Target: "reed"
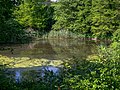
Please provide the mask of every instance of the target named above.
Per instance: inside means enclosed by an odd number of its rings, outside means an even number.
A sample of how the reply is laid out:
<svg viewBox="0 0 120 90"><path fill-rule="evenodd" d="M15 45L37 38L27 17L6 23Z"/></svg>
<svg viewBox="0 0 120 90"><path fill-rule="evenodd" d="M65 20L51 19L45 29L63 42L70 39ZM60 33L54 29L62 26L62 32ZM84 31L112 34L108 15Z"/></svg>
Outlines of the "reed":
<svg viewBox="0 0 120 90"><path fill-rule="evenodd" d="M46 36L42 35L47 38L53 38L62 39L63 38L70 39L74 38L72 39L79 38L85 38L85 35L81 34L74 33L70 31L66 30L62 30L58 31L53 30L51 31L47 34L44 35Z"/></svg>

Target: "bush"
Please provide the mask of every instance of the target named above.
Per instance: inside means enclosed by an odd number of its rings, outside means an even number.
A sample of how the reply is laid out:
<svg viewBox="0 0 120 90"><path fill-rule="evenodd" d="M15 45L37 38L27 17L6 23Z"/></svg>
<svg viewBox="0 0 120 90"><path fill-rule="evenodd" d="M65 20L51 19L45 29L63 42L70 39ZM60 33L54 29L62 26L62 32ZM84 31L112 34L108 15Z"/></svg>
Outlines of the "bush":
<svg viewBox="0 0 120 90"><path fill-rule="evenodd" d="M113 40L115 41L119 41L120 43L120 28L114 32L113 35L114 36Z"/></svg>
<svg viewBox="0 0 120 90"><path fill-rule="evenodd" d="M1 30L0 31L1 31L0 36L0 43L21 43L27 41L28 37L25 31L24 31L22 26L16 21L12 19L9 19L9 20L5 22L5 24Z"/></svg>
<svg viewBox="0 0 120 90"><path fill-rule="evenodd" d="M65 67L63 71L63 80L62 87L63 85L63 90L82 90L80 89L85 90L98 90L96 89L105 90L119 90L120 88L120 70L120 43L116 43L118 42L114 43L108 48L102 47L101 47L99 55L93 60L82 60L76 59L71 63L65 64Z"/></svg>

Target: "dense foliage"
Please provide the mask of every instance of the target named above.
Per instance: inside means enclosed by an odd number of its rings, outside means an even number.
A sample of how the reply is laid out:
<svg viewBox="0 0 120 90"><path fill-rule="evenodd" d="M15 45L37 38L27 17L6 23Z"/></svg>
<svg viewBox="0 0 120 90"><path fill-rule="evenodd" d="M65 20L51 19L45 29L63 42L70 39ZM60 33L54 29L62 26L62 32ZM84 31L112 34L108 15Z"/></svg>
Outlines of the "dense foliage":
<svg viewBox="0 0 120 90"><path fill-rule="evenodd" d="M10 42L15 42L21 40L20 42L23 40L22 37L25 37L27 31L27 36L32 37L37 37L47 33L51 30L51 27L53 27L53 31L55 30L59 30L60 32L64 31L69 32L69 31L74 33L77 35L82 36L82 35L87 37L88 36L99 38L107 38L112 36L114 32L118 32L119 31L120 19L120 12L119 8L120 2L119 0L92 0L60 0L57 2L51 2L48 0L10 0L6 1L4 0L0 0L0 32L1 30L0 37L0 41L5 43ZM22 32L23 35L23 33L25 34L21 37L20 38ZM30 35L34 33L36 35ZM17 34L20 32L20 35ZM30 34L28 34L28 33L32 33ZM19 38L18 40L16 39Z"/></svg>
<svg viewBox="0 0 120 90"><path fill-rule="evenodd" d="M0 43L15 43L19 42L22 43L29 38L31 38L31 34L28 32L37 32L38 35L42 35L51 30L51 26L53 28L53 32L50 32L56 37L62 35L66 35L77 36L76 35L83 37L88 36L100 38L105 38L112 37L112 44L108 47L99 46L99 52L97 55L93 55L89 56L83 60L75 57L69 61L63 63L63 67L57 77L52 71L46 71L43 78L39 73L34 71L26 72L26 77L23 82L17 83L12 79L6 78L6 65L10 68L9 65L6 64L3 61L7 60L10 61L15 59L12 59L1 56L0 59L2 62L2 64L0 64L0 89L3 90L56 90L60 88L63 90L120 90L120 0L60 0L57 2L52 4L47 0L0 0ZM54 31L58 32L55 36ZM76 33L73 35L71 34Z"/></svg>
<svg viewBox="0 0 120 90"><path fill-rule="evenodd" d="M0 43L19 43L17 42L22 43L23 41L23 40L27 38L27 37L24 32L23 27L22 29L23 25L22 27L17 21L15 21L13 16L12 15L14 9L16 4L14 4L16 3L10 0L4 1L6 0L1 0L0 3L0 13L1 11L0 16Z"/></svg>
<svg viewBox="0 0 120 90"><path fill-rule="evenodd" d="M53 15L53 11L54 11L50 4L50 2L46 2L46 0L32 0L34 1L28 0L12 0L4 1L6 0L1 0L0 3L0 33L0 43L19 43L26 42L30 40L31 39L29 38L34 36L29 33L34 32L39 34L37 35L41 34L40 35L50 31L53 23L54 23L54 20L52 19ZM34 37L36 37L35 34Z"/></svg>
<svg viewBox="0 0 120 90"><path fill-rule="evenodd" d="M55 25L54 23L53 29L58 30L69 30L75 32L84 34L88 35L92 34L93 37L99 37L104 38L110 36L112 36L112 32L113 33L118 29L120 18L119 8L120 2L119 0L85 0L59 0L59 2L54 5L55 7L54 18L56 21Z"/></svg>
<svg viewBox="0 0 120 90"><path fill-rule="evenodd" d="M27 2L23 3L17 7L15 11L14 10L14 14L15 16L17 21L22 25L27 28L39 29L42 33L43 30L47 31L50 30L51 26L53 22L52 18L52 14L53 10L51 6L50 7L50 3L45 3L41 2L45 0L43 0L39 0L36 2L37 1L33 2L29 2L29 3Z"/></svg>
<svg viewBox="0 0 120 90"><path fill-rule="evenodd" d="M100 89L105 90L119 90L120 88L120 71L119 73L120 67L120 43L116 43L118 42L111 44L110 48L101 47L100 52L98 56L93 58L93 56L90 56L92 57L87 60L89 61L76 59L75 60L73 63L69 64L67 64L65 69L64 70L65 75L63 79L63 87L65 90L69 88L69 90L80 90L80 89L84 90L88 89L89 90L96 90Z"/></svg>

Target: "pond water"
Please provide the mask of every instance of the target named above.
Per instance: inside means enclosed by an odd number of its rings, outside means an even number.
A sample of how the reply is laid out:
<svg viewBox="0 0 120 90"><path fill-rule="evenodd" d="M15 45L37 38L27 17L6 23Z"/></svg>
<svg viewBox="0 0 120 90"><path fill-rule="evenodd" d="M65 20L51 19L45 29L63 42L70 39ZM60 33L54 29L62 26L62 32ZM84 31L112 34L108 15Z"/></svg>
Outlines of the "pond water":
<svg viewBox="0 0 120 90"><path fill-rule="evenodd" d="M13 44L9 45L0 45L0 48L3 50L0 50L0 54L3 55L10 57L24 57L35 58L39 58L39 59L43 58L51 60L63 59L70 58L74 56L74 57L78 57L81 58L87 56L91 54L96 53L96 46L101 45L101 43L88 41L83 41L67 39L65 40L61 39L57 40L59 39L54 39L50 40L46 39L48 40L42 40L34 41L28 44L17 44L11 45Z"/></svg>
<svg viewBox="0 0 120 90"><path fill-rule="evenodd" d="M81 59L85 58L89 55L91 55L97 53L97 46L104 45L102 44L106 45L108 43L88 41L84 41L68 39L42 39L40 40L34 41L28 44L24 44L4 45L0 45L0 55L2 55L7 56L11 58L12 57L16 58L21 57L26 57L30 59L30 63L27 62L27 64L32 64L32 67L28 67L28 65L24 65L24 69L22 66L24 63L25 62L29 60L27 59L25 59L22 64L19 65L19 67L15 67L13 70L13 68L9 68L9 73L14 73L14 77L17 83L18 82L21 80L21 79L24 72L28 71L33 70L32 72L36 72L42 70L43 73L44 71L45 70L54 72L52 73L57 73L55 72L59 71L59 68L52 66L44 66L45 69L41 68L41 65L40 68L37 60L35 64L34 62L36 61L33 59L38 59L40 61L42 59L43 59L51 61L57 60L55 61L62 60L63 60L75 57ZM36 64L38 64L37 66L36 68ZM40 74L43 75L44 73ZM57 67L57 64L56 65Z"/></svg>
<svg viewBox="0 0 120 90"><path fill-rule="evenodd" d="M45 75L49 75L46 77L49 77L51 73L51 76L58 76L60 72L60 68L51 66L41 66L43 67L39 67L25 68L11 68L13 69L10 68L5 71L7 72L5 72L8 78L13 80L17 83L19 83L23 81L27 81L38 80L39 81L41 77L43 79L47 76Z"/></svg>

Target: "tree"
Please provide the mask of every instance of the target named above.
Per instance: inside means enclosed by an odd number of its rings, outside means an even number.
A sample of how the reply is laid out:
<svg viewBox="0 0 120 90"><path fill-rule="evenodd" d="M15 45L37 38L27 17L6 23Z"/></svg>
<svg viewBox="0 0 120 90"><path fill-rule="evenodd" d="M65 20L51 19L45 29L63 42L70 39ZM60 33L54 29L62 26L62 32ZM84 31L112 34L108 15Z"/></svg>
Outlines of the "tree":
<svg viewBox="0 0 120 90"><path fill-rule="evenodd" d="M47 30L49 26L49 30L50 29L52 24L52 17L53 9L50 5L50 3L45 3L44 4L45 0L36 0L30 1L32 0L26 0L28 1L25 0L25 2L18 6L15 11L14 14L16 18L16 19L19 23L27 28L37 29L38 31L38 29L41 30ZM51 21L51 26L50 23L50 19Z"/></svg>
<svg viewBox="0 0 120 90"><path fill-rule="evenodd" d="M118 8L117 4L119 3L120 4L118 0L93 0L92 2L91 15L92 23L91 27L91 31L92 31L94 36L97 37L101 37L103 38L108 36L112 36L112 32L113 34L117 29L119 25L119 18L118 20L119 16Z"/></svg>
<svg viewBox="0 0 120 90"><path fill-rule="evenodd" d="M91 0L60 0L57 4L53 5L55 6L55 15L54 17L56 21L55 25L52 27L56 30L60 30L62 29L66 30L70 30L70 31L84 34L88 33L90 30L90 23L91 21L89 17L88 17L90 14L91 4Z"/></svg>
<svg viewBox="0 0 120 90"><path fill-rule="evenodd" d="M54 18L56 21L55 25L52 27L56 30L63 30L61 29L67 30L71 30L75 29L74 24L77 18L76 16L78 11L77 6L78 6L77 3L78 5L78 0L60 0L58 3L54 4L55 10L54 14Z"/></svg>
<svg viewBox="0 0 120 90"><path fill-rule="evenodd" d="M4 41L5 40L6 30L6 21L10 19L8 18L11 18L12 11L13 5L12 1L10 0L5 1L7 0L0 0L0 41Z"/></svg>
<svg viewBox="0 0 120 90"><path fill-rule="evenodd" d="M119 21L120 19L120 14L119 9L120 1L118 0L59 0L59 2L55 3L54 8L55 6L54 18L56 21L54 25L53 24L53 29L56 30L68 30L79 33L86 34L84 35L92 34L93 38L94 37L104 38L108 36L112 36L113 33L117 30L119 25L120 25Z"/></svg>
<svg viewBox="0 0 120 90"><path fill-rule="evenodd" d="M25 39L21 36L25 36L25 34L23 30L22 31L22 26L16 21L14 20L14 16L12 14L14 10L15 6L16 8L17 3L19 3L19 0L16 2L14 1L16 0L6 0L8 1L4 0L0 0L0 43L14 43L21 42L21 40Z"/></svg>

